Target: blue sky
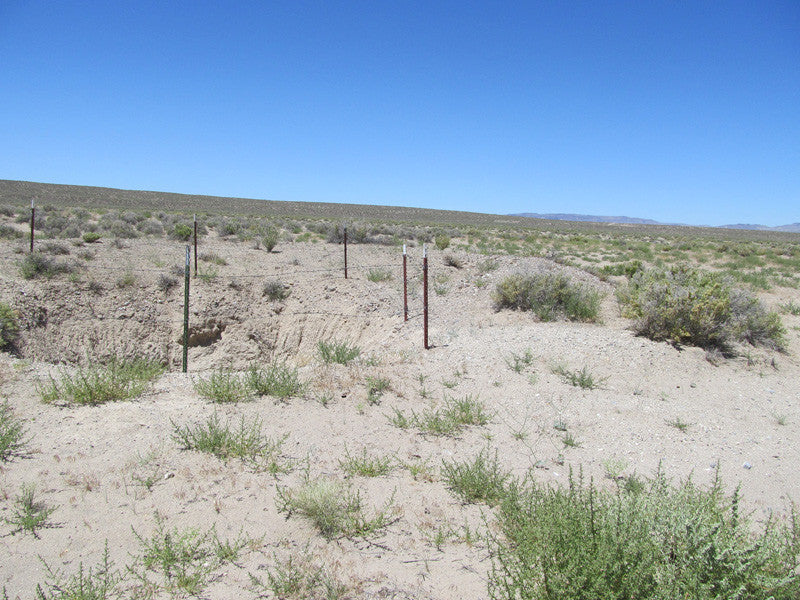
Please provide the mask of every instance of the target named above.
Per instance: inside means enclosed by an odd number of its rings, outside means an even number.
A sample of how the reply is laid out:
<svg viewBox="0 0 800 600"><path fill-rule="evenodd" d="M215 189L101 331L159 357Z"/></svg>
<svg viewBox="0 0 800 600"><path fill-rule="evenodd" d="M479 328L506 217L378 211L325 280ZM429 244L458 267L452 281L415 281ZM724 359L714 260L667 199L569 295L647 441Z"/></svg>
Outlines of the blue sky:
<svg viewBox="0 0 800 600"><path fill-rule="evenodd" d="M774 225L800 221L800 2L454 2L336 1L318 2L94 2L3 0L0 11L0 178L282 200L402 205L496 213L560 212L647 217L663 221L714 225L746 221Z"/></svg>

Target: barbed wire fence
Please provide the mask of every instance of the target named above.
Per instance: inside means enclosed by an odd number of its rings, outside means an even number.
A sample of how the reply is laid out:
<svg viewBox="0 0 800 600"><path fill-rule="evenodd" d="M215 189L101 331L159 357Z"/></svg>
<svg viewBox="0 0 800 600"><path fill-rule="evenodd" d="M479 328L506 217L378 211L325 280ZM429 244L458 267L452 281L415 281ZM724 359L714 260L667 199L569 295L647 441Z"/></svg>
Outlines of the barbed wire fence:
<svg viewBox="0 0 800 600"><path fill-rule="evenodd" d="M273 264L268 268L240 270L228 264L216 265L204 273L198 266L198 260L203 260L202 247L197 237L198 221L194 215L192 234L187 244L182 243L183 260L168 267L163 241L148 243L147 238L136 238L136 251L139 255L150 247L162 264L152 267L115 264L93 264L87 270L108 280L121 273L125 276L184 276L184 292L180 341L182 349L181 370L188 372L188 350L190 346L190 307L192 300L192 280L212 280L221 274L233 285L240 281L294 281L300 276L341 277L352 289L356 289L362 299L361 306L372 310L344 312L323 306L304 310L295 309L284 314L288 316L312 315L336 317L344 319L370 319L378 308L387 304L387 293L390 297L390 311L384 315L398 320L400 324L423 319L423 347L428 350L428 270L426 250L423 243L422 262L410 261L405 244L396 261L386 262L365 261L363 254L349 250L346 227L343 243L315 259L318 265L334 262L332 266L317 266L310 268L296 268L300 265ZM114 320L169 333L171 338L179 319L159 312L152 307L140 313L128 310L104 315L95 311L91 298L87 298L79 309L88 309L91 318L77 318L75 310L49 316L49 323L55 326L69 322L86 322L88 331L100 321ZM35 204L31 202L30 254L36 251L34 240L47 251L47 244L58 244L53 239L35 239ZM421 311L409 311L409 282L412 289L412 300L420 300L416 290L421 282L423 287ZM379 283L391 280L400 284L381 286L363 285L365 281ZM118 249L124 249L126 242L115 237L113 242ZM180 262L183 268L179 274Z"/></svg>

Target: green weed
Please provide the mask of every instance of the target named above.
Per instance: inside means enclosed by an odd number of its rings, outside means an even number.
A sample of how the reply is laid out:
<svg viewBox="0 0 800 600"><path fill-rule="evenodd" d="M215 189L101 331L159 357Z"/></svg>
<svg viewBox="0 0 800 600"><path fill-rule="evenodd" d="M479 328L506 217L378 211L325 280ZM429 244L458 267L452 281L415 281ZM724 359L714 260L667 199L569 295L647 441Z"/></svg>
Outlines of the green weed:
<svg viewBox="0 0 800 600"><path fill-rule="evenodd" d="M318 352L323 362L328 363L333 363L345 365L354 360L360 355L361 351L359 347L355 346L351 346L345 342L328 341L320 340L318 343Z"/></svg>
<svg viewBox="0 0 800 600"><path fill-rule="evenodd" d="M34 537L38 538L37 530L43 528L51 527L49 520L50 515L55 511L57 507L51 507L35 498L35 485L23 485L19 494L15 499L12 508L12 516L3 519L9 524L16 528L11 533L22 532L31 533Z"/></svg>
<svg viewBox="0 0 800 600"><path fill-rule="evenodd" d="M534 312L541 321L551 321L563 317L569 320L593 322L599 318L599 311L602 294L582 284L573 283L565 274L546 273L529 275L516 274L508 276L498 284L493 295L494 306L499 310L505 308Z"/></svg>
<svg viewBox="0 0 800 600"><path fill-rule="evenodd" d="M488 450L482 450L471 462L443 461L442 476L448 488L465 503L485 502L491 506L497 503L505 496L505 487L510 477L509 473L503 470L499 463L497 450L492 457Z"/></svg>

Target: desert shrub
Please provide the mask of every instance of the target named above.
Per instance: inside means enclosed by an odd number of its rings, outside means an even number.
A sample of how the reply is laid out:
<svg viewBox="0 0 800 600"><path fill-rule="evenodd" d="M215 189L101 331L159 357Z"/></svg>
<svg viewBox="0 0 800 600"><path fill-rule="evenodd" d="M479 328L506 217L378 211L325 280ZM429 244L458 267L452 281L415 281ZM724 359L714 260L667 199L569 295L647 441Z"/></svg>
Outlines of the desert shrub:
<svg viewBox="0 0 800 600"><path fill-rule="evenodd" d="M181 241L188 241L193 235L193 228L183 223L178 223L174 225L169 237Z"/></svg>
<svg viewBox="0 0 800 600"><path fill-rule="evenodd" d="M488 587L494 599L639 599L692 598L791 599L800 596L800 578L796 571L800 557L800 525L794 517L788 527L768 518L761 533L754 536L749 520L741 514L739 491L726 498L718 478L707 491L686 480L675 487L661 473L634 486L619 485L615 490L604 490L571 475L567 487L546 486L530 481L508 485L497 514L500 533L491 537L493 564Z"/></svg>
<svg viewBox="0 0 800 600"><path fill-rule="evenodd" d="M493 299L496 309L507 308L533 312L543 321L551 321L563 316L569 320L595 322L598 318L601 298L601 294L585 285L573 282L563 273L525 274L513 274L503 279L497 286L493 294Z"/></svg>
<svg viewBox="0 0 800 600"><path fill-rule="evenodd" d="M163 273L157 277L156 287L163 292L166 293L178 284L178 279L167 274Z"/></svg>
<svg viewBox="0 0 800 600"><path fill-rule="evenodd" d="M96 232L85 232L82 237L83 241L87 243L94 243L100 240L102 236Z"/></svg>
<svg viewBox="0 0 800 600"><path fill-rule="evenodd" d="M412 410L409 417L395 408L394 415L389 417L392 424L403 429L413 426L428 434L437 435L454 435L469 425L486 425L491 417L486 412L483 403L479 400L470 396L466 396L461 400L445 398L443 405L438 408L431 408L418 412Z"/></svg>
<svg viewBox="0 0 800 600"><path fill-rule="evenodd" d="M16 208L12 206L8 205L2 205L0 208L0 216L14 217L16 213Z"/></svg>
<svg viewBox="0 0 800 600"><path fill-rule="evenodd" d="M131 224L121 220L115 220L106 229L115 237L121 239L133 239L138 237L138 232Z"/></svg>
<svg viewBox="0 0 800 600"><path fill-rule="evenodd" d="M199 260L221 266L224 266L228 264L226 259L217 254L213 252L204 252L199 254Z"/></svg>
<svg viewBox="0 0 800 600"><path fill-rule="evenodd" d="M136 226L138 231L145 235L161 236L164 232L164 228L161 222L153 218L149 218L140 222Z"/></svg>
<svg viewBox="0 0 800 600"><path fill-rule="evenodd" d="M328 341L320 340L318 343L318 351L321 359L326 363L335 363L345 365L358 357L361 351L358 346L351 346L345 342Z"/></svg>
<svg viewBox="0 0 800 600"><path fill-rule="evenodd" d="M23 233L12 226L5 224L0 224L0 238L5 239L19 239L25 236Z"/></svg>
<svg viewBox="0 0 800 600"><path fill-rule="evenodd" d="M451 254L444 255L444 264L447 266L453 267L457 269L461 269L464 265L463 260L456 256Z"/></svg>
<svg viewBox="0 0 800 600"><path fill-rule="evenodd" d="M279 232L276 228L270 226L264 233L261 237L261 242L264 246L267 251L270 252L274 249L278 242L280 237Z"/></svg>
<svg viewBox="0 0 800 600"><path fill-rule="evenodd" d="M58 260L36 251L25 256L20 265L20 272L22 277L26 279L33 279L42 276L49 278L53 277L59 274L71 273L76 269L72 263Z"/></svg>
<svg viewBox="0 0 800 600"><path fill-rule="evenodd" d="M0 351L13 346L18 338L19 332L18 316L16 311L12 307L6 303L0 301Z"/></svg>
<svg viewBox="0 0 800 600"><path fill-rule="evenodd" d="M759 300L743 290L733 288L728 280L719 275L683 266L674 266L666 269L653 269L637 273L617 294L624 316L634 319L634 329L636 333L654 340L697 346L708 349L716 348L728 355L732 354L734 342L743 342L779 349L784 348L784 329L777 313L767 311Z"/></svg>
<svg viewBox="0 0 800 600"><path fill-rule="evenodd" d="M442 251L448 248L451 241L450 237L445 234L437 234L434 239L435 245L438 250Z"/></svg>
<svg viewBox="0 0 800 600"><path fill-rule="evenodd" d="M58 380L51 376L48 382L39 386L39 392L44 402L49 403L60 401L69 404L95 405L107 402L134 398L145 392L151 382L163 373L164 367L156 362L146 359L120 359L114 358L108 364L79 369L73 375L62 370Z"/></svg>
<svg viewBox="0 0 800 600"><path fill-rule="evenodd" d="M268 297L269 300L273 301L286 299L290 294L290 289L282 282L278 280L272 280L266 282L263 289L263 294Z"/></svg>
<svg viewBox="0 0 800 600"><path fill-rule="evenodd" d="M41 246L41 252L53 255L60 255L62 256L70 254L70 250L68 246L60 242L50 241L46 241Z"/></svg>

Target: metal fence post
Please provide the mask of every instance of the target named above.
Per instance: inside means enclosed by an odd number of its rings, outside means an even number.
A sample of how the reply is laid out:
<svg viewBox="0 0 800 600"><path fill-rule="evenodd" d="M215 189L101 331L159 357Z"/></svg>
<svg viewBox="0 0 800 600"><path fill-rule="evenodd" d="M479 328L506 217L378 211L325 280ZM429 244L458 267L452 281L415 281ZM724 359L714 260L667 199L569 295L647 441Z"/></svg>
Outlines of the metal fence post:
<svg viewBox="0 0 800 600"><path fill-rule="evenodd" d="M189 317L189 297L190 275L190 246L186 245L185 270L185 281L184 304L183 335L183 347L182 368L182 372L186 373L188 369L188 339L189 335L188 331Z"/></svg>
<svg viewBox="0 0 800 600"><path fill-rule="evenodd" d="M348 280L348 271L347 250L347 243L348 239L347 234L347 228L346 225L343 229L344 256L344 278Z"/></svg>
<svg viewBox="0 0 800 600"><path fill-rule="evenodd" d="M424 348L429 350L428 337L428 265L427 250L423 244L423 318L424 340Z"/></svg>
<svg viewBox="0 0 800 600"><path fill-rule="evenodd" d="M35 209L34 198L31 201L31 209L30 232L30 252L33 253L34 249L35 224Z"/></svg>
<svg viewBox="0 0 800 600"><path fill-rule="evenodd" d="M403 286L404 308L404 322L408 322L408 310L407 287L407 257L406 244L403 244Z"/></svg>

